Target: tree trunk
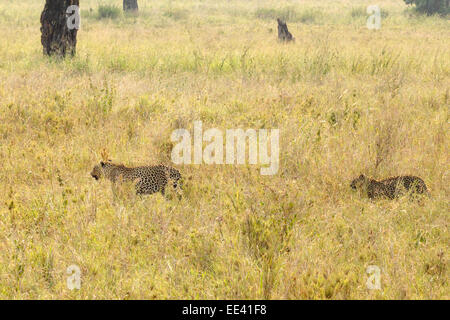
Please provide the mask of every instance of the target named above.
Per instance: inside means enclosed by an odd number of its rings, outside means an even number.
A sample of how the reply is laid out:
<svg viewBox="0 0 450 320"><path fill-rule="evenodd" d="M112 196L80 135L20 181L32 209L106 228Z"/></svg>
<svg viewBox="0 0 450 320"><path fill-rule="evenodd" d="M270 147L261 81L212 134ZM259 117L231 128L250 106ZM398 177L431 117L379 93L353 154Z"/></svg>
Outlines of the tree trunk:
<svg viewBox="0 0 450 320"><path fill-rule="evenodd" d="M76 46L77 28L69 28L68 23L68 16L74 14L78 14L78 12L70 11L68 15L66 12L70 6L74 5L79 6L79 0L46 0L45 6L41 16L41 42L43 46L43 53L50 56L55 55L65 57L66 54L75 55L76 51Z"/></svg>
<svg viewBox="0 0 450 320"><path fill-rule="evenodd" d="M277 19L278 23L278 37L280 41L287 42L295 40L291 33L288 31L287 24L283 21L281 19Z"/></svg>
<svg viewBox="0 0 450 320"><path fill-rule="evenodd" d="M138 5L137 0L123 0L123 10L126 11L138 11Z"/></svg>

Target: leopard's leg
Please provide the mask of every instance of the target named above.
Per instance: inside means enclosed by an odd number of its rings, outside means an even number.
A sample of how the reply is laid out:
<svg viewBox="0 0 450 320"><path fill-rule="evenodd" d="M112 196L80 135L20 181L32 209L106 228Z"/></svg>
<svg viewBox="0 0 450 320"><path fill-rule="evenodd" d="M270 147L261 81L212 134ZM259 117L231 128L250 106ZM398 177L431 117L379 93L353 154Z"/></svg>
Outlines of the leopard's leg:
<svg viewBox="0 0 450 320"><path fill-rule="evenodd" d="M117 203L119 198L118 195L118 187L116 183L114 182L111 183L111 188L113 196L113 204L116 204Z"/></svg>

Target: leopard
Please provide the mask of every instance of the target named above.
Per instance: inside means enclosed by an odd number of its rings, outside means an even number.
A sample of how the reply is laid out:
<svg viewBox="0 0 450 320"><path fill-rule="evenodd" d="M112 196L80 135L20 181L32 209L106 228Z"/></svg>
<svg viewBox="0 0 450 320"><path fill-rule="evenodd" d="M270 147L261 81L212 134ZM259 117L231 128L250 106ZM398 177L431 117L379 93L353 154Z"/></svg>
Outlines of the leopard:
<svg viewBox="0 0 450 320"><path fill-rule="evenodd" d="M103 178L110 180L114 184L121 182L135 182L135 190L137 195L147 195L159 192L164 196L165 195L166 187L170 181L173 187L178 194L178 197L181 198L182 184L182 177L179 171L172 167L161 164L156 165L133 167L127 167L122 164L116 164L109 160L107 161L101 161L99 164L95 165L90 175L96 180Z"/></svg>
<svg viewBox="0 0 450 320"><path fill-rule="evenodd" d="M415 194L424 194L430 197L430 193L424 181L420 177L407 175L388 178L380 181L366 177L366 176L362 174L351 182L350 187L354 190L359 190L365 192L370 199L377 199L384 198L392 200L400 197L409 193L410 195Z"/></svg>

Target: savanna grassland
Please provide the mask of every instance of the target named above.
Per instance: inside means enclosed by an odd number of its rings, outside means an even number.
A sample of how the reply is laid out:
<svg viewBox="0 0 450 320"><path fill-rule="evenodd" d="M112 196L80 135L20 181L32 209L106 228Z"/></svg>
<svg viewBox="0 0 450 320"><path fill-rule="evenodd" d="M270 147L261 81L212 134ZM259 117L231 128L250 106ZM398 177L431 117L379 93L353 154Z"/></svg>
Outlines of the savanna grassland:
<svg viewBox="0 0 450 320"><path fill-rule="evenodd" d="M39 20L45 1L27 0L0 0L0 299L13 299L449 299L449 192L450 21L445 17L417 15L400 0L377 0L382 10L382 28L377 31L366 29L366 8L371 1L336 1L140 0L139 16L121 14L122 1L81 0L82 23L75 57L59 60L42 56ZM126 192L114 196L109 181L96 181L88 174L106 151L110 159L130 166L161 163L171 164L171 133L178 128L192 129L194 121L201 120L204 128L280 129L280 169L275 176L261 176L258 165L175 165L184 176L185 188L181 202L169 192L168 199L159 194L138 198ZM350 180L361 173L378 179L406 173L422 177L431 191L431 198L411 202L406 199L372 201L350 190ZM277 16L285 18L297 42L283 45L277 41ZM70 291L66 284L68 266L77 265L81 270L81 289ZM369 290L366 286L370 264L381 268L381 290ZM101 4L114 4L119 10L98 10Z"/></svg>

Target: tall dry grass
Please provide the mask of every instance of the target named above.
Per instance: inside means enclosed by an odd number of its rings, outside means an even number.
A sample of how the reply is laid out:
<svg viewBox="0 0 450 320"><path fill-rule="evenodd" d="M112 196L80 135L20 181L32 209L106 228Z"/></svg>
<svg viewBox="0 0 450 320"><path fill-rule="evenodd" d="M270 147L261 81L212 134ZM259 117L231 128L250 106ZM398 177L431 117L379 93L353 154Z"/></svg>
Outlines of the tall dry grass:
<svg viewBox="0 0 450 320"><path fill-rule="evenodd" d="M365 1L192 1L141 1L139 17L123 15L99 19L97 1L84 1L76 58L58 61L41 56L39 17L43 3L31 0L0 2L0 247L0 297L6 299L52 298L65 299L164 299L169 298L228 299L402 299L449 298L448 274L449 230L449 149L450 27L447 19L416 16L405 8L402 1L387 0L378 2L385 12L381 30L374 32L365 28ZM105 148L113 160L130 165L170 162L170 135L175 128L192 129L194 120L202 120L204 128L280 128L280 170L276 176L260 176L258 166L204 165L177 166L185 178L185 196L180 202L169 194L169 201L158 195L144 197L114 196L108 181L96 182L88 175ZM432 198L420 203L401 200L372 202L351 192L348 182L360 172L378 178L401 174L420 175L431 189ZM274 14L286 14L296 42L287 46L277 42ZM81 268L81 289L72 291L66 287L67 267L74 264ZM368 265L381 267L381 290L367 290ZM102 2L120 7L121 1Z"/></svg>

